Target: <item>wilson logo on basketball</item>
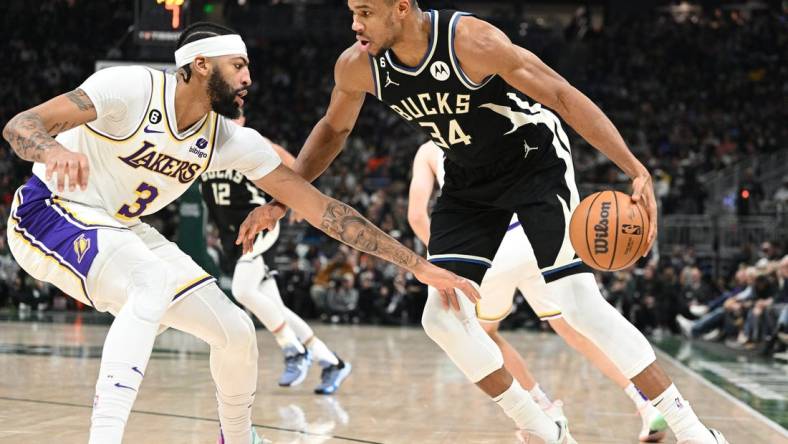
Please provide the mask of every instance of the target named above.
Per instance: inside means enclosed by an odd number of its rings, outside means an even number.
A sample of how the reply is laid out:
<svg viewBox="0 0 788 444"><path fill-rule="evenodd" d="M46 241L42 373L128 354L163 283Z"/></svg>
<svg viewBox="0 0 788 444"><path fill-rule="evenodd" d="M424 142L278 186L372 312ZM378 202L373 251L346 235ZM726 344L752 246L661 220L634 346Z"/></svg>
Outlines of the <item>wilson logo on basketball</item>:
<svg viewBox="0 0 788 444"><path fill-rule="evenodd" d="M594 248L595 254L608 253L609 219L611 202L601 202L600 218L598 223L594 225L595 236L594 237Z"/></svg>

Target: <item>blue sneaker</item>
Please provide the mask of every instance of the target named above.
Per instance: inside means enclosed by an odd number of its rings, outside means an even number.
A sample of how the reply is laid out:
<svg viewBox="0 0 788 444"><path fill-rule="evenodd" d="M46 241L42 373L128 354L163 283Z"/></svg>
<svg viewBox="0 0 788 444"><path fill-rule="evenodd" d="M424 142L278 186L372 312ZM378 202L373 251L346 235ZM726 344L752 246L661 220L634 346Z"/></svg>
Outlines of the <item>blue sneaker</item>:
<svg viewBox="0 0 788 444"><path fill-rule="evenodd" d="M336 392L344 380L348 377L351 372L352 368L351 364L338 358L338 364L330 364L322 362L320 363L323 368L321 375L321 382L315 389L315 394L332 394Z"/></svg>
<svg viewBox="0 0 788 444"><path fill-rule="evenodd" d="M311 354L307 349L300 354L295 347L289 346L283 350L285 357L285 368L278 382L279 386L285 387L296 386L302 383L306 377L312 362Z"/></svg>
<svg viewBox="0 0 788 444"><path fill-rule="evenodd" d="M252 428L251 444L271 444L272 442L259 436L254 428ZM220 432L219 437L216 444L225 444L224 436L220 427Z"/></svg>

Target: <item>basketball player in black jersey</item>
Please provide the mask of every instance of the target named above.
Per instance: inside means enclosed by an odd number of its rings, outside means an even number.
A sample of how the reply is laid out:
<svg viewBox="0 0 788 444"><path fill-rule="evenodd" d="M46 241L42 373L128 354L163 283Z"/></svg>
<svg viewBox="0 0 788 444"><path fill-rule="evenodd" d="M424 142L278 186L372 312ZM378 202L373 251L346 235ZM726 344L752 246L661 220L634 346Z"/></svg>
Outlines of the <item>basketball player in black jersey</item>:
<svg viewBox="0 0 788 444"><path fill-rule="evenodd" d="M258 235L251 252L242 255L241 248L233 244L240 225L250 211L268 200L264 192L238 172L233 170L206 172L201 177L201 191L211 219L219 228L226 272L232 276L232 294L237 301L252 311L255 315L274 336L285 357L285 367L278 383L284 387L296 386L303 382L314 358L322 368L321 383L313 390L318 394L334 394L351 371L351 364L342 360L323 343L303 319L284 305L275 278L264 262L263 255L277 240L279 233L279 223L272 229ZM293 167L294 157L279 144L271 144L286 167ZM243 127L246 119L243 115L234 121Z"/></svg>
<svg viewBox="0 0 788 444"><path fill-rule="evenodd" d="M613 308L603 311L586 309L589 299L602 297L588 268L576 256L569 241L567 227L572 209L579 203L568 140L562 128L562 119L632 178L633 201L644 203L651 221L650 244L656 236L657 212L650 173L631 153L614 125L595 104L532 54L513 43L497 28L468 14L454 11L422 11L415 0L348 0L358 43L344 51L335 65L335 86L325 116L317 123L297 158L293 169L311 181L321 174L339 153L358 116L367 93L374 96L415 127L426 133L446 153L444 189L432 213L429 260L479 283L490 264L512 216L516 212L533 249L552 297L561 298L564 318L575 329L598 345L625 375L650 398L675 433L680 444L720 444L728 442L719 432L705 428L656 361L652 347L644 337ZM565 424L553 424L505 369L499 350L478 324L470 301L430 289L422 320L426 332L471 380L494 399L519 427L518 436L528 443L572 443ZM286 210L279 204L270 204L253 211L238 234L247 249L255 231L271 226Z"/></svg>

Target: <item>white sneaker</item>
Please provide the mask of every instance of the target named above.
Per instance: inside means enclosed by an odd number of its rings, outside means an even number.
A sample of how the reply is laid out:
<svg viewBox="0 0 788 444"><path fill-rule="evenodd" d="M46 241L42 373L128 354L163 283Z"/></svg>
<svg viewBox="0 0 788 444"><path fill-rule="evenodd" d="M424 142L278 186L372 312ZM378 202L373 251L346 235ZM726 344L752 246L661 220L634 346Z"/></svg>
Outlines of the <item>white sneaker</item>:
<svg viewBox="0 0 788 444"><path fill-rule="evenodd" d="M550 407L543 409L546 415L556 422L563 422L568 424L568 419L564 413L563 408L563 402L560 400L556 400L551 403Z"/></svg>
<svg viewBox="0 0 788 444"><path fill-rule="evenodd" d="M664 418L658 410L649 404L639 411L639 414L642 420L642 428L639 435L639 442L656 443L661 442L665 437L668 426Z"/></svg>
<svg viewBox="0 0 788 444"><path fill-rule="evenodd" d="M546 438L532 431L526 430L519 430L516 434L518 441L522 444L578 444L572 437L570 433L566 422L556 421L556 424L559 428L559 434L557 439L552 439Z"/></svg>
<svg viewBox="0 0 788 444"><path fill-rule="evenodd" d="M713 440L702 440L695 438L684 440L678 441L678 444L730 444L720 432L714 429L708 429Z"/></svg>
<svg viewBox="0 0 788 444"><path fill-rule="evenodd" d="M694 322L690 320L679 314L675 318L680 328L682 334L687 338L692 339L693 337L692 333L692 329Z"/></svg>

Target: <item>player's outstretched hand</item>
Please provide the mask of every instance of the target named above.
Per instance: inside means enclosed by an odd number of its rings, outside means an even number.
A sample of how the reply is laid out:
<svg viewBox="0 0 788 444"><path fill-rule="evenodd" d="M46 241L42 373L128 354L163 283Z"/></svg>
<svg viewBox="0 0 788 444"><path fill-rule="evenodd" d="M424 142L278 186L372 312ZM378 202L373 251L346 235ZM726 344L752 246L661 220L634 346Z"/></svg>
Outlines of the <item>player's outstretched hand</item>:
<svg viewBox="0 0 788 444"><path fill-rule="evenodd" d="M460 291L474 304L478 302L481 297L477 289L472 282L449 271L436 266L424 260L414 271L415 277L420 281L425 284L435 288L439 291L443 307L447 309L452 308L456 311L460 311L460 306L455 289Z"/></svg>
<svg viewBox="0 0 788 444"><path fill-rule="evenodd" d="M243 244L243 253L247 253L251 251L253 246L254 240L258 233L264 230L270 230L274 228L276 224L286 213L287 207L280 203L272 200L272 201L251 211L239 228L238 236L234 244L238 245Z"/></svg>
<svg viewBox="0 0 788 444"><path fill-rule="evenodd" d="M641 203L647 211L649 219L650 225L648 236L648 247L645 251L645 255L650 251L657 234L658 217L656 200L651 176L647 173L634 177L632 186L633 190L632 197L632 201L636 203Z"/></svg>
<svg viewBox="0 0 788 444"><path fill-rule="evenodd" d="M65 182L67 177L69 191L75 191L77 184L83 190L87 189L88 181L89 167L87 158L84 154L71 151L61 147L57 147L51 149L47 154L45 165L46 165L46 172L45 176L48 183L52 178L53 174L57 174L57 191L62 193L65 189Z"/></svg>

